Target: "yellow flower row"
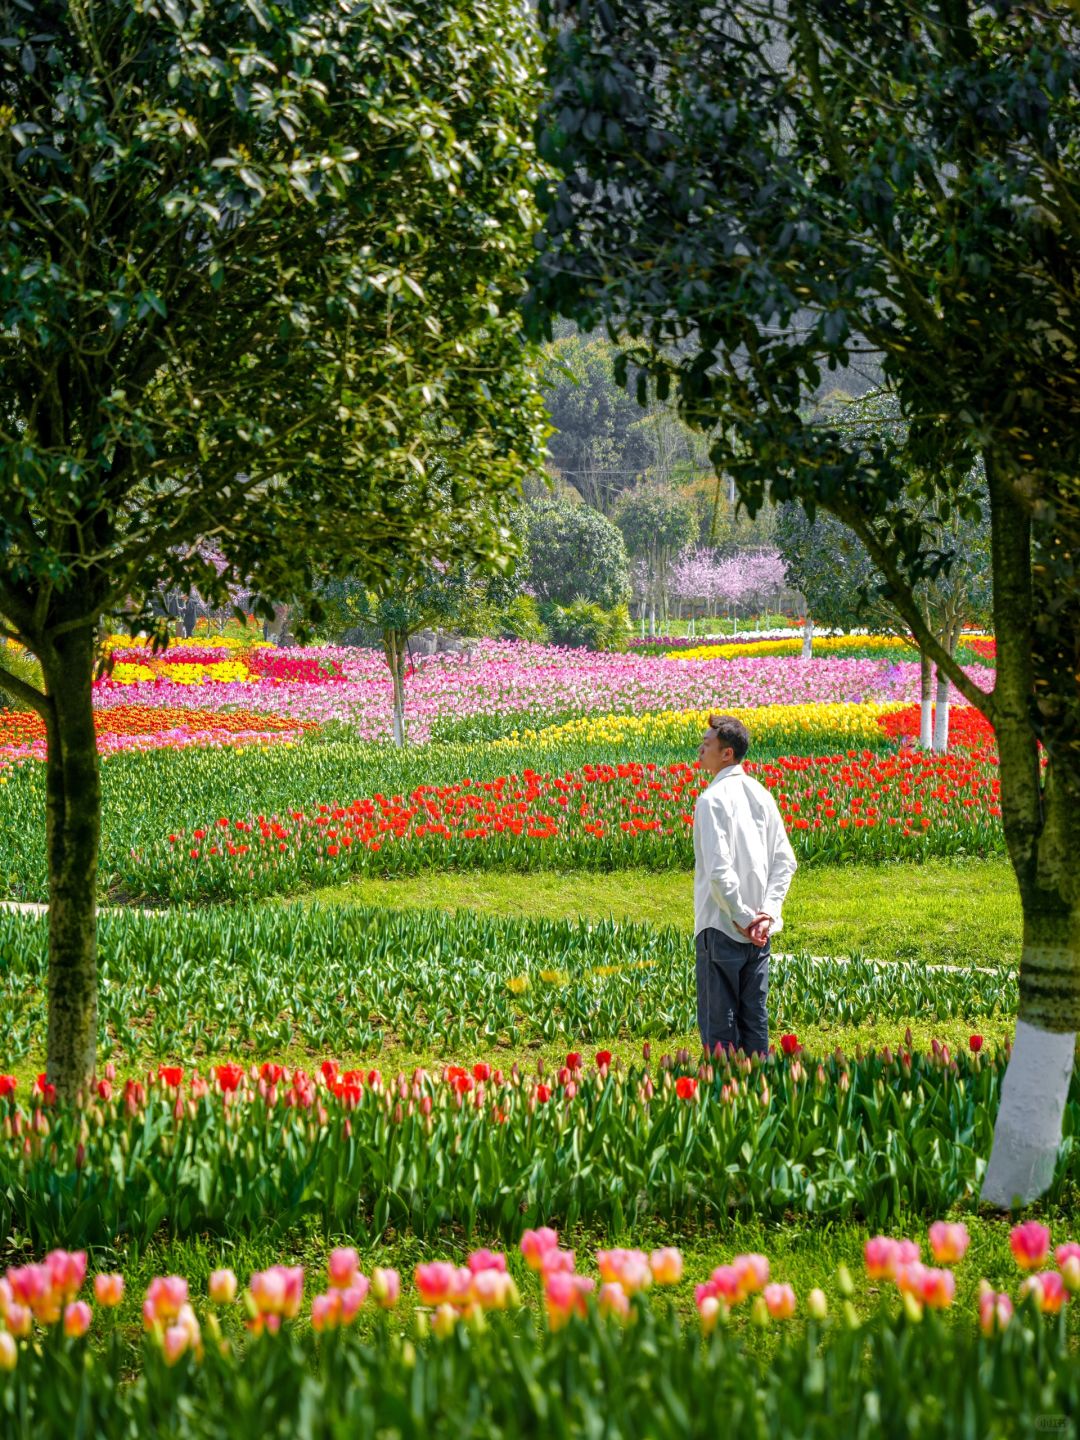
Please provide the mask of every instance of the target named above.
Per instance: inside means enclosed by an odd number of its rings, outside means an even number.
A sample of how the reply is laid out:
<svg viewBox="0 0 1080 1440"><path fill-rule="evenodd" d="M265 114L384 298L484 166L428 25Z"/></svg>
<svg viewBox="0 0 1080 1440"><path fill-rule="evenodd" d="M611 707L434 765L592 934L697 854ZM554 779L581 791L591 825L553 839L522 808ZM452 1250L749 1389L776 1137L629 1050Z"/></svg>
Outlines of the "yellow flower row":
<svg viewBox="0 0 1080 1440"><path fill-rule="evenodd" d="M880 737L879 718L907 707L903 701L875 703L826 703L799 705L771 705L722 710L743 722L750 731L752 742L785 744L809 738L845 742L857 742ZM695 709L627 715L583 715L563 724L539 729L524 729L493 743L498 748L528 743L554 747L577 742L623 744L634 740L691 743L707 725L709 711Z"/></svg>
<svg viewBox="0 0 1080 1440"><path fill-rule="evenodd" d="M783 639L709 645L667 652L665 658L674 659L707 660L790 655L801 654L802 638L794 637ZM842 654L852 650L885 652L913 648L913 642L899 637L886 635L844 635L815 637L813 644L815 654Z"/></svg>
<svg viewBox="0 0 1080 1440"><path fill-rule="evenodd" d="M201 685L209 681L223 683L240 682L252 679L252 675L247 666L238 660L225 660L208 664L180 662L152 666L143 663L119 661L114 665L111 677L113 683L129 685L161 678L177 684L192 686Z"/></svg>
<svg viewBox="0 0 1080 1440"><path fill-rule="evenodd" d="M253 638L216 635L218 636L195 636L170 640L169 650L188 648L206 649L212 648L230 651L240 651L256 648L272 648L271 642ZM109 648L116 650L127 648L141 648L149 643L148 636L110 635L106 643Z"/></svg>

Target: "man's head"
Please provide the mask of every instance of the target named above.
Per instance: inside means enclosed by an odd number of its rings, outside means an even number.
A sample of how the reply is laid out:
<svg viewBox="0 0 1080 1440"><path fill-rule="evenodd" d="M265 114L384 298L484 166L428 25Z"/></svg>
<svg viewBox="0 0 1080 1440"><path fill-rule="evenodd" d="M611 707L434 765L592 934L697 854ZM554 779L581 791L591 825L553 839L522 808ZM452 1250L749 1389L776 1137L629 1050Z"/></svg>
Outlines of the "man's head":
<svg viewBox="0 0 1080 1440"><path fill-rule="evenodd" d="M750 740L749 732L743 723L732 716L710 715L707 729L699 747L698 758L704 769L712 775L729 766L741 762L748 751Z"/></svg>

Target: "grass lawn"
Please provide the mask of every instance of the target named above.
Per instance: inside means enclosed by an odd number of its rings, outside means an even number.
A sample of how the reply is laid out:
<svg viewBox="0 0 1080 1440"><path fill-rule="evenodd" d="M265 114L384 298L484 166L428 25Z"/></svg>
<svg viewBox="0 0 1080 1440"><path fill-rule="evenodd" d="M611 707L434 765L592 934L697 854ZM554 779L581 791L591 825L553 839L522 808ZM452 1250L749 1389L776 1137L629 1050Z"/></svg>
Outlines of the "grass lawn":
<svg viewBox="0 0 1080 1440"><path fill-rule="evenodd" d="M932 860L917 865L805 866L797 873L785 909L785 925L777 949L836 955L858 953L875 958L978 965L1017 964L1022 930L1019 897L1010 865L1002 858L956 862ZM402 880L358 879L346 885L315 892L310 898L328 903L475 909L504 916L597 919L608 917L693 928L692 881L688 874L628 870L604 874L543 872L529 874L432 872Z"/></svg>

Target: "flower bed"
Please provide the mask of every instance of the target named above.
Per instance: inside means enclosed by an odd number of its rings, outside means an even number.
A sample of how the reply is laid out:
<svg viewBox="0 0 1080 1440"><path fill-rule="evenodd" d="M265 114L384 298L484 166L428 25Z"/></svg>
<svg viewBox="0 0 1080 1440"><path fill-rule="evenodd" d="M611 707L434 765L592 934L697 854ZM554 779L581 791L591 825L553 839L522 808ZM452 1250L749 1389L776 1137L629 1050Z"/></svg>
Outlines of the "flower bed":
<svg viewBox="0 0 1080 1440"><path fill-rule="evenodd" d="M405 873L436 861L443 867L543 868L690 867L693 803L709 777L695 765L595 764L562 775L528 769L481 782L468 777L451 785L421 785L408 794L381 794L276 814L209 818L189 830L178 828L130 859L132 883L143 894L172 896L269 894L358 872ZM747 763L746 768L774 793L801 860L898 859L933 854L988 854L1002 850L997 767L990 752L937 754L909 749L889 756L851 750L844 754L781 757L774 763Z"/></svg>
<svg viewBox="0 0 1080 1440"><path fill-rule="evenodd" d="M1003 1052L953 1055L935 1043L932 1053L883 1052L862 1059L806 1057L793 1038L764 1063L722 1054L692 1069L687 1063L621 1069L605 1051L589 1061L574 1054L557 1074L528 1077L487 1064L386 1078L376 1070L342 1072L329 1061L314 1075L277 1066L219 1065L206 1077L173 1066L123 1086L107 1077L84 1105L68 1108L54 1104L42 1077L24 1104L9 1080L0 1080L4 1116L0 1129L0 1224L39 1245L114 1243L121 1234L143 1245L163 1226L178 1237L219 1230L236 1236L313 1222L368 1242L390 1228L432 1237L445 1224L513 1236L522 1224L591 1222L621 1233L630 1220L656 1216L677 1223L723 1223L736 1212L774 1220L794 1210L821 1217L887 1217L976 1204L1007 1060ZM1051 1204L1073 1196L1080 1170L1076 1148L1064 1147L1048 1195ZM1080 1125L1080 1077L1074 1075L1066 1107L1066 1134Z"/></svg>
<svg viewBox="0 0 1080 1440"><path fill-rule="evenodd" d="M83 1299L87 1254L53 1250L42 1263L10 1268L0 1287L0 1402L16 1440L68 1437L92 1422L95 1436L219 1437L227 1414L229 1435L401 1434L404 1415L416 1433L440 1434L453 1413L456 1434L481 1438L546 1432L557 1413L560 1433L640 1437L699 1433L690 1420L722 1408L747 1434L768 1434L782 1416L784 1434L842 1434L852 1416L890 1414L890 1436L951 1435L960 1415L974 1436L1028 1432L1055 1412L1067 1417L1080 1401L1080 1379L1065 1320L1071 1294L1080 1286L1080 1245L1059 1242L1050 1268L1048 1229L1020 1225L1012 1233L1013 1250L1024 1269L1032 1241L1048 1267L1024 1277L1012 1294L982 1282L974 1316L956 1315L953 1298L968 1239L965 1226L935 1221L928 1238L935 1265L922 1265L918 1241L875 1237L866 1244L864 1291L843 1268L837 1275L838 1314L819 1287L800 1297L760 1253L737 1254L696 1286L698 1319L685 1322L669 1297L686 1283L679 1249L596 1251L599 1285L550 1229L526 1230L519 1245L533 1278L522 1276L526 1295L541 1292L546 1324L522 1304L517 1256L481 1248L462 1265L439 1261L417 1264L410 1292L392 1267L363 1274L354 1248L330 1252L324 1288L306 1304L304 1268L278 1264L252 1274L241 1299L232 1269L213 1271L203 1300L181 1275L156 1276L145 1291L141 1356L122 1343L114 1315L125 1294L122 1274L94 1276L96 1311ZM750 1312L751 1331L729 1318L744 1309Z"/></svg>
<svg viewBox="0 0 1080 1440"><path fill-rule="evenodd" d="M477 914L293 905L174 911L149 917L128 911L106 912L99 919L100 988L98 1054L102 1057L170 1057L190 1064L199 1056L241 1053L262 1058L298 1050L317 1058L328 1053L376 1054L385 1043L456 1052L564 1039L566 1045L624 1036L689 1035L696 1027L693 940L685 931L630 924L498 919ZM797 955L772 958L768 1007L774 1031L814 1024L856 1024L901 1016L938 1021L1014 1015L1018 1000L1015 970L933 970L920 965L827 961ZM10 1063L38 1052L46 1024L47 924L44 917L0 913L0 1022Z"/></svg>

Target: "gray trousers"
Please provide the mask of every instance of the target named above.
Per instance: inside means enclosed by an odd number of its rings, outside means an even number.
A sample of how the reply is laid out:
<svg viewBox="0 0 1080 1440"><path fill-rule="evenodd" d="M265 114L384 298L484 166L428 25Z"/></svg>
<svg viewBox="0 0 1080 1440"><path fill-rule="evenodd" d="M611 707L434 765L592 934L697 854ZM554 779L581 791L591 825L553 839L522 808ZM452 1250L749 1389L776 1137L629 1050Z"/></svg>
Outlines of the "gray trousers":
<svg viewBox="0 0 1080 1440"><path fill-rule="evenodd" d="M697 1018L702 1043L710 1052L718 1044L743 1050L747 1054L769 1051L767 1003L770 943L760 948L749 942L735 942L718 929L705 929L696 935Z"/></svg>

